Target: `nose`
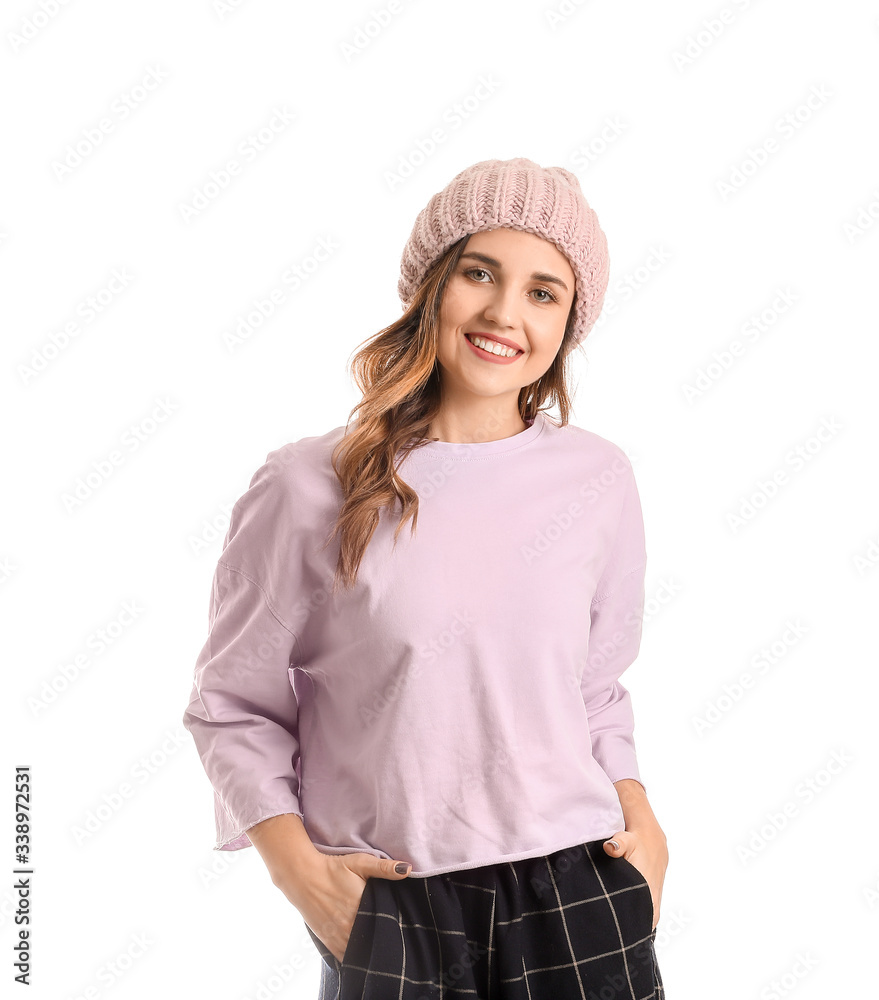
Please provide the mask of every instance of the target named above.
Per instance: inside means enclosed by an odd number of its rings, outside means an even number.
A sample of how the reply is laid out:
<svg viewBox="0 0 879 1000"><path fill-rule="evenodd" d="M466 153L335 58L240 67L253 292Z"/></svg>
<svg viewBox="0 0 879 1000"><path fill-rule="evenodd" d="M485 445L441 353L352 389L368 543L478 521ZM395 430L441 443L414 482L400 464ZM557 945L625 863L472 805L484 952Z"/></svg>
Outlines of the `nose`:
<svg viewBox="0 0 879 1000"><path fill-rule="evenodd" d="M493 292L485 306L483 311L485 318L501 327L516 328L519 324L521 307L517 291L512 287L498 284L494 287Z"/></svg>

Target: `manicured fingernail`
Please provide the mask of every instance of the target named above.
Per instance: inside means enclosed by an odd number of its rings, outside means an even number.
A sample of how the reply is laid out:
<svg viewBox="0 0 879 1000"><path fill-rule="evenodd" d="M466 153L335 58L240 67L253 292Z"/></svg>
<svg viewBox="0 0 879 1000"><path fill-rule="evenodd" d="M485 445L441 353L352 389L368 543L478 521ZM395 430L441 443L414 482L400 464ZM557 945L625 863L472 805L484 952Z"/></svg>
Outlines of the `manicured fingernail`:
<svg viewBox="0 0 879 1000"><path fill-rule="evenodd" d="M400 862L395 865L395 872L399 874L407 874L411 869L411 865L404 863Z"/></svg>

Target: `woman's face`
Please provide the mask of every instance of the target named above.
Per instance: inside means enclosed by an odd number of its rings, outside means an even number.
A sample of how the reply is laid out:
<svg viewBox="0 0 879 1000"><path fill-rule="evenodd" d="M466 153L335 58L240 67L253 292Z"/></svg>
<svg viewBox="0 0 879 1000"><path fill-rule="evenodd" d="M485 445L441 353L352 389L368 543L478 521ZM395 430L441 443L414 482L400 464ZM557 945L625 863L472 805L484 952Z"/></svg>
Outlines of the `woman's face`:
<svg viewBox="0 0 879 1000"><path fill-rule="evenodd" d="M510 395L515 408L519 389L539 379L550 367L561 345L575 290L575 275L566 257L555 245L533 233L504 228L472 234L444 291L439 318L438 360L443 372L444 392L494 396ZM490 353L500 345L517 350L513 357ZM489 341L479 347L473 338Z"/></svg>

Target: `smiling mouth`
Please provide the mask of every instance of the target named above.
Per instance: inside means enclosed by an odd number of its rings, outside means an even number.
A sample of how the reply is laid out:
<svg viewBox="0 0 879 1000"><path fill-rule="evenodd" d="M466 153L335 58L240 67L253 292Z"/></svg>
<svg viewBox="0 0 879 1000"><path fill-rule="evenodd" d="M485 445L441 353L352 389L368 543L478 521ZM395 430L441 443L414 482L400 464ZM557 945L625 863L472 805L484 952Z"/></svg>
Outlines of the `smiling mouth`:
<svg viewBox="0 0 879 1000"><path fill-rule="evenodd" d="M507 358L516 357L524 351L508 347L490 338L468 333L464 335L473 345L485 351L498 357Z"/></svg>

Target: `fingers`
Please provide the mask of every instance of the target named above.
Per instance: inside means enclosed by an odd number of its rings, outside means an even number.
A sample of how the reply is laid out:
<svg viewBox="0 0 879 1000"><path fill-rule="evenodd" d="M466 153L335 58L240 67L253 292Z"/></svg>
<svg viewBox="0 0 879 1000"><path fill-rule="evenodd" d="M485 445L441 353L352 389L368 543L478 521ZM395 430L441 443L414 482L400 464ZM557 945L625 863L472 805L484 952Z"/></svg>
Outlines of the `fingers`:
<svg viewBox="0 0 879 1000"><path fill-rule="evenodd" d="M358 855L358 863L355 867L349 863L349 867L364 878L375 877L399 880L407 877L412 868L410 863L388 859L381 859L371 855Z"/></svg>
<svg viewBox="0 0 879 1000"><path fill-rule="evenodd" d="M613 856L617 857L625 854L629 846L627 842L630 838L627 831L617 831L612 838L605 841L603 845L605 852Z"/></svg>

